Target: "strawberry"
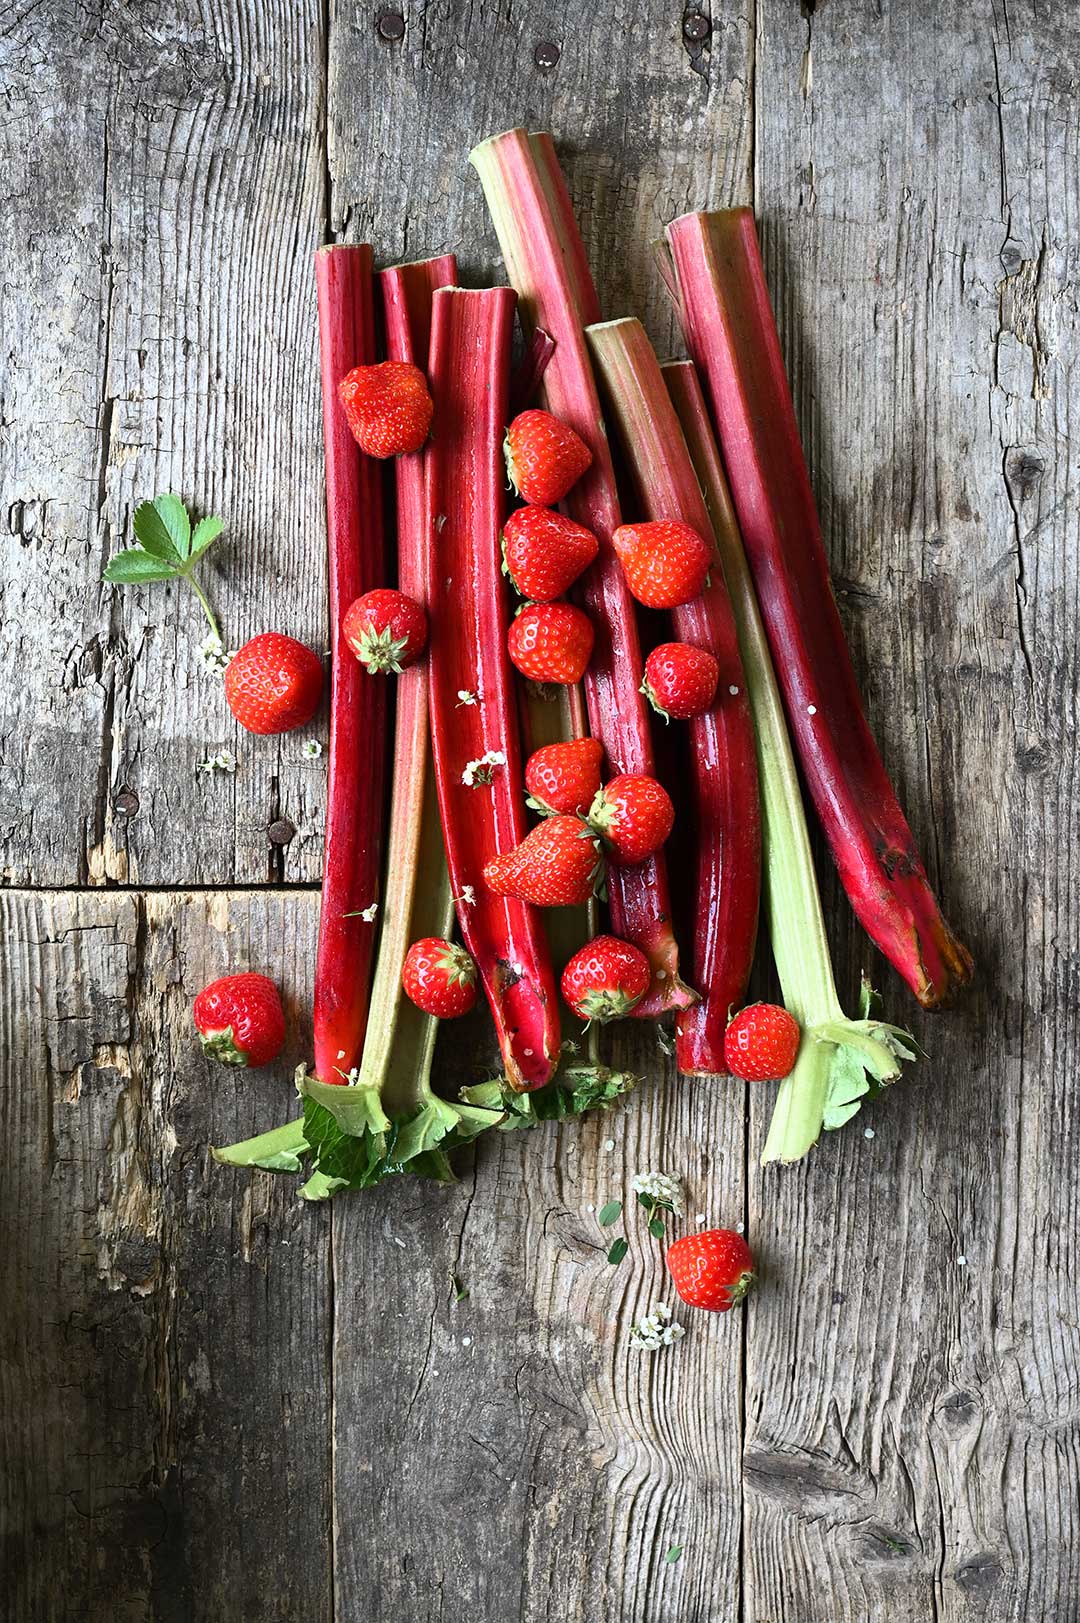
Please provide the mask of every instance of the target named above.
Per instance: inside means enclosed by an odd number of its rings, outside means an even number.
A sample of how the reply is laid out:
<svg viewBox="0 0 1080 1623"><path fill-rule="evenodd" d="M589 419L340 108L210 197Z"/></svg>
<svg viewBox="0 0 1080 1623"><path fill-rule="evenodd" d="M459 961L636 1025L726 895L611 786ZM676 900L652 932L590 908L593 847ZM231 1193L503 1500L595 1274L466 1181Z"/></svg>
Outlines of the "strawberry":
<svg viewBox="0 0 1080 1623"><path fill-rule="evenodd" d="M452 1019L466 1014L474 1005L477 998L477 968L474 960L464 948L440 938L423 938L412 944L405 958L402 973L402 985L410 1000L424 1012L440 1019Z"/></svg>
<svg viewBox="0 0 1080 1623"><path fill-rule="evenodd" d="M278 633L263 633L249 640L230 660L224 676L225 695L234 717L249 732L265 735L283 733L304 725L311 719L319 705L323 680L321 662L310 649L295 639Z"/></svg>
<svg viewBox="0 0 1080 1623"><path fill-rule="evenodd" d="M354 600L346 612L342 624L343 635L352 651L370 673L399 673L416 662L426 643L428 632L427 617L423 607L412 598L395 589L375 589Z"/></svg>
<svg viewBox="0 0 1080 1623"><path fill-rule="evenodd" d="M545 507L530 505L514 511L507 520L503 532L503 547L506 571L519 595L534 601L550 601L560 597L597 556L599 544L594 533L564 515Z"/></svg>
<svg viewBox="0 0 1080 1623"><path fill-rule="evenodd" d="M417 451L427 441L434 408L424 373L412 363L399 360L355 367L340 383L338 391L351 432L363 451L371 457L383 459Z"/></svg>
<svg viewBox="0 0 1080 1623"><path fill-rule="evenodd" d="M656 779L642 775L619 775L603 787L593 800L588 816L588 825L605 840L615 861L626 864L641 863L664 843L671 831L674 820L674 807L665 789Z"/></svg>
<svg viewBox="0 0 1080 1623"><path fill-rule="evenodd" d="M585 813L599 790L603 745L590 737L543 746L532 754L525 767L525 783L529 793L528 805L543 815Z"/></svg>
<svg viewBox="0 0 1080 1623"><path fill-rule="evenodd" d="M594 632L590 619L583 611L571 605L560 603L526 604L510 624L507 643L510 659L523 675L538 682L571 685L581 680L593 650Z"/></svg>
<svg viewBox="0 0 1080 1623"><path fill-rule="evenodd" d="M645 663L644 678L641 689L655 710L665 719L689 719L708 710L713 703L719 676L719 663L708 650L686 643L673 642L660 645L652 650Z"/></svg>
<svg viewBox="0 0 1080 1623"><path fill-rule="evenodd" d="M647 990L651 979L649 961L637 947L612 935L601 935L592 939L569 959L561 978L562 995L569 1007L584 1020L603 1022L628 1015Z"/></svg>
<svg viewBox="0 0 1080 1623"><path fill-rule="evenodd" d="M743 1299L755 1281L753 1255L742 1236L731 1230L712 1229L684 1236L674 1242L667 1251L666 1262L679 1296L687 1304L710 1311L725 1312Z"/></svg>
<svg viewBox="0 0 1080 1623"><path fill-rule="evenodd" d="M595 839L579 818L557 814L538 824L516 848L486 863L483 878L492 892L542 906L583 905L589 898L602 872L602 860L599 856Z"/></svg>
<svg viewBox="0 0 1080 1623"><path fill-rule="evenodd" d="M612 542L624 570L631 593L644 606L659 609L670 609L686 603L701 592L708 574L711 554L709 548L698 532L680 521L658 520L619 526L613 533Z"/></svg>
<svg viewBox="0 0 1080 1623"><path fill-rule="evenodd" d="M771 1004L759 1003L743 1008L728 1024L725 1035L724 1054L728 1070L733 1075L745 1080L756 1081L780 1080L789 1075L794 1066L801 1040L800 1027L792 1015L784 1008Z"/></svg>
<svg viewBox="0 0 1080 1623"><path fill-rule="evenodd" d="M212 982L199 993L193 1004L193 1019L204 1053L226 1065L253 1068L265 1066L278 1056L285 1041L285 1020L278 991L271 979L256 973L226 975Z"/></svg>
<svg viewBox="0 0 1080 1623"><path fill-rule="evenodd" d="M508 475L515 490L528 503L551 507L561 500L592 463L592 455L585 443L574 430L550 414L539 409L530 409L516 416L507 430L504 447Z"/></svg>

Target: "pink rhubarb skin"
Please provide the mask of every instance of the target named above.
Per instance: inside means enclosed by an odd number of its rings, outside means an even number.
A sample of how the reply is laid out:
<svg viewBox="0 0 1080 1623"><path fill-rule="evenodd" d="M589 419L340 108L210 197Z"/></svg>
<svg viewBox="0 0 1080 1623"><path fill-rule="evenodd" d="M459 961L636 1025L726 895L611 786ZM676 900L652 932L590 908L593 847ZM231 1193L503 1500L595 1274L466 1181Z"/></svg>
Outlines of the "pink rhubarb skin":
<svg viewBox="0 0 1080 1623"><path fill-rule="evenodd" d="M683 215L668 228L684 332L709 396L732 494L802 771L848 895L864 928L928 1009L947 1003L973 973L972 959L944 919L867 723L834 597L751 210Z"/></svg>
<svg viewBox="0 0 1080 1623"><path fill-rule="evenodd" d="M572 517L598 535L600 556L582 580L577 594L593 621L597 643L584 681L591 733L605 745L608 775L653 772L653 755L646 702L640 693L642 666L635 609L610 539L621 520L614 474L583 329L600 318L599 305L567 189L549 135L514 130L486 141L470 155L484 188L526 332L540 326L556 342L541 381L542 405L580 434L594 456L592 465L563 503ZM672 931L666 867L660 854L641 865L609 869L608 892L613 933L637 943L650 959L654 980L633 1015L645 1018L690 1005L697 996L680 980L677 948Z"/></svg>
<svg viewBox="0 0 1080 1623"><path fill-rule="evenodd" d="M724 1073L724 1037L730 1013L742 1006L755 948L761 885L761 819L754 731L736 627L710 517L659 363L640 321L629 319L589 327L588 334L611 423L615 424L645 519L676 519L689 525L708 542L713 554L709 581L700 595L671 612L676 638L711 651L721 668L713 708L689 722L695 817L696 867L692 976L702 1001L678 1013L676 1047L678 1070L690 1074Z"/></svg>
<svg viewBox="0 0 1080 1623"><path fill-rule="evenodd" d="M502 445L506 421L511 334L516 296L510 288L470 291L450 287L434 293L429 370L436 415L426 456L428 519L426 528L431 730L437 787L450 877L464 943L476 961L491 1008L508 1081L517 1090L540 1088L553 1075L561 1044L560 1017L548 946L539 913L527 904L491 894L483 879L483 867L495 854L513 849L528 831L514 689L506 649L508 610L501 572L501 530L505 485ZM491 751L506 757L492 768L490 783L464 784L463 772ZM474 695L476 703L462 704L459 693Z"/></svg>
<svg viewBox="0 0 1080 1623"><path fill-rule="evenodd" d="M359 1061L364 1039L376 926L357 915L377 900L380 874L384 793L387 683L370 679L342 641L340 621L351 602L366 591L386 584L379 467L361 452L349 430L337 392L338 383L354 366L376 361L371 248L364 245L324 247L316 252L327 492L330 636L332 671L324 873L314 993L314 1073L323 1082L340 1082Z"/></svg>

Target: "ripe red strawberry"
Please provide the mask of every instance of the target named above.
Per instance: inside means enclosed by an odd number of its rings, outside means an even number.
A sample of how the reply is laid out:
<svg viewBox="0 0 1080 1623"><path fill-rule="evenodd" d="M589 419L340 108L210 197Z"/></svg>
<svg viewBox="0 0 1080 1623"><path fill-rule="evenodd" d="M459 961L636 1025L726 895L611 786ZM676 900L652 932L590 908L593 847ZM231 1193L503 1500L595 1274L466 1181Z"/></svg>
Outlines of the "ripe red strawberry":
<svg viewBox="0 0 1080 1623"><path fill-rule="evenodd" d="M578 682L584 674L593 650L594 632L590 619L583 611L571 605L560 603L527 604L510 624L507 643L510 659L523 675L538 682L568 685Z"/></svg>
<svg viewBox="0 0 1080 1623"><path fill-rule="evenodd" d="M405 958L402 974L402 985L410 1000L424 1012L440 1019L453 1019L465 1014L474 1006L477 998L477 968L474 960L464 948L440 938L423 938L412 944Z"/></svg>
<svg viewBox="0 0 1080 1623"><path fill-rule="evenodd" d="M519 595L534 601L550 601L560 597L597 556L599 542L591 531L558 512L545 507L532 505L515 510L506 521L503 533L503 545L506 571Z"/></svg>
<svg viewBox="0 0 1080 1623"><path fill-rule="evenodd" d="M753 1256L743 1237L734 1231L715 1229L683 1236L669 1247L665 1258L679 1297L689 1305L716 1312L727 1311L743 1299L755 1281Z"/></svg>
<svg viewBox="0 0 1080 1623"><path fill-rule="evenodd" d="M264 633L252 638L234 655L225 672L224 685L227 702L237 721L250 732L262 735L283 733L304 725L311 719L319 705L323 682L321 662L310 649L295 639L278 633Z"/></svg>
<svg viewBox="0 0 1080 1623"><path fill-rule="evenodd" d="M593 738L582 738L543 746L532 754L525 767L525 783L529 793L529 806L545 815L555 812L564 814L586 813L600 787L600 771L604 746Z"/></svg>
<svg viewBox="0 0 1080 1623"><path fill-rule="evenodd" d="M631 593L639 602L651 608L669 609L688 602L702 591L709 569L710 549L697 531L681 521L659 520L619 526L614 532L612 542L624 570Z"/></svg>
<svg viewBox="0 0 1080 1623"><path fill-rule="evenodd" d="M594 838L587 827L576 817L556 815L538 824L516 848L493 859L484 868L484 881L495 894L512 897L541 906L583 905L592 893L603 867Z"/></svg>
<svg viewBox="0 0 1080 1623"><path fill-rule="evenodd" d="M352 651L370 673L399 673L416 662L426 643L428 632L427 617L423 607L410 597L394 589L375 589L354 600L346 612L342 624L344 637Z"/></svg>
<svg viewBox="0 0 1080 1623"><path fill-rule="evenodd" d="M601 935L594 938L572 956L561 976L561 994L569 1007L584 1020L603 1022L628 1015L648 989L651 977L649 961L637 947L612 935Z"/></svg>
<svg viewBox="0 0 1080 1623"><path fill-rule="evenodd" d="M610 848L613 860L627 865L642 862L662 845L670 834L674 820L674 807L665 789L656 779L647 776L623 774L612 779L595 797L588 815L589 826L601 835Z"/></svg>
<svg viewBox="0 0 1080 1623"><path fill-rule="evenodd" d="M193 1004L193 1018L202 1048L207 1055L227 1065L256 1068L267 1065L279 1055L285 1041L285 1020L278 991L271 979L256 973L226 975L212 982L199 993Z"/></svg>
<svg viewBox="0 0 1080 1623"><path fill-rule="evenodd" d="M338 390L350 429L362 450L371 457L387 458L418 451L428 438L434 407L424 373L410 362L386 361L376 364L356 367L339 383Z"/></svg>
<svg viewBox="0 0 1080 1623"><path fill-rule="evenodd" d="M560 501L592 463L592 455L585 443L573 429L548 413L537 409L531 409L517 415L507 430L504 447L508 475L515 490L528 503L551 506Z"/></svg>
<svg viewBox="0 0 1080 1623"><path fill-rule="evenodd" d="M686 643L672 642L660 645L652 650L646 661L642 691L657 712L666 719L689 719L707 711L713 703L719 676L719 663L708 650Z"/></svg>
<svg viewBox="0 0 1080 1623"><path fill-rule="evenodd" d="M800 1027L792 1015L784 1008L772 1004L759 1003L744 1008L730 1021L725 1034L725 1061L730 1073L742 1079L753 1081L779 1080L789 1075L794 1066L801 1039Z"/></svg>

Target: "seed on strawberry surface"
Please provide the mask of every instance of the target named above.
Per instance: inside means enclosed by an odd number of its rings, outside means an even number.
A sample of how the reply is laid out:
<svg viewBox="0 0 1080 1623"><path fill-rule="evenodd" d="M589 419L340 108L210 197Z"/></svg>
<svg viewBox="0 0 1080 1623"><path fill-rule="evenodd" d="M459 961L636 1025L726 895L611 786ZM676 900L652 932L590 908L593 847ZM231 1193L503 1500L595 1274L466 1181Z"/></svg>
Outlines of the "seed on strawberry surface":
<svg viewBox="0 0 1080 1623"><path fill-rule="evenodd" d="M674 807L665 789L656 779L645 775L623 774L613 779L598 792L588 814L588 825L602 836L614 860L620 863L633 864L644 861L667 840L674 822Z"/></svg>
<svg viewBox="0 0 1080 1623"><path fill-rule="evenodd" d="M726 1312L745 1297L755 1280L754 1261L751 1251L741 1235L731 1230L712 1229L684 1236L674 1242L667 1251L666 1263L680 1298L689 1305L716 1312Z"/></svg>
<svg viewBox="0 0 1080 1623"><path fill-rule="evenodd" d="M277 1057L285 1041L285 1020L277 987L268 977L254 972L224 976L212 982L199 993L193 1004L193 1018L202 1048L208 1056L230 1066L257 1068L267 1065Z"/></svg>
<svg viewBox="0 0 1080 1623"><path fill-rule="evenodd" d="M516 416L507 431L504 448L508 475L515 490L528 503L551 507L561 500L592 463L592 454L576 431L546 411L531 409Z"/></svg>
<svg viewBox="0 0 1080 1623"><path fill-rule="evenodd" d="M361 448L367 455L381 459L418 451L428 437L434 408L424 373L412 363L397 360L356 367L339 383L338 391L350 429Z"/></svg>
<svg viewBox="0 0 1080 1623"><path fill-rule="evenodd" d="M613 533L612 543L625 573L631 594L646 607L669 610L688 602L702 591L709 571L711 553L705 541L690 525L674 520L657 520L619 526Z"/></svg>
<svg viewBox="0 0 1080 1623"><path fill-rule="evenodd" d="M584 905L603 876L603 863L590 830L576 817L557 815L546 819L535 827L517 847L492 859L484 868L484 880L493 894L509 896L540 906Z"/></svg>
<svg viewBox="0 0 1080 1623"><path fill-rule="evenodd" d="M514 619L509 628L507 645L510 659L523 675L538 682L571 685L579 681L583 675L593 652L594 634L592 623L583 611L571 605L560 603L527 604Z"/></svg>
<svg viewBox="0 0 1080 1623"><path fill-rule="evenodd" d="M789 1075L795 1064L801 1040L800 1026L788 1010L775 1005L759 1003L745 1008L735 1015L726 1029L724 1049L725 1061L731 1074L748 1081L780 1080Z"/></svg>
<svg viewBox="0 0 1080 1623"><path fill-rule="evenodd" d="M525 767L525 782L529 795L529 806L544 815L555 813L585 815L599 789L603 747L599 741L591 738L581 738L542 746L531 755Z"/></svg>
<svg viewBox="0 0 1080 1623"><path fill-rule="evenodd" d="M237 721L251 733L266 735L283 733L309 723L319 705L323 681L321 662L310 649L295 639L278 633L263 633L251 639L232 657L224 676L225 695L230 708Z"/></svg>
<svg viewBox="0 0 1080 1623"><path fill-rule="evenodd" d="M474 1006L477 998L477 966L471 955L462 947L440 938L423 938L413 943L406 956L402 972L402 986L412 1002L424 1012L440 1019L453 1019L465 1014Z"/></svg>
<svg viewBox="0 0 1080 1623"><path fill-rule="evenodd" d="M585 1021L605 1022L628 1015L644 995L650 983L651 972L648 960L636 946L611 935L601 935L594 938L571 957L561 977L561 992L569 1007Z"/></svg>
<svg viewBox="0 0 1080 1623"><path fill-rule="evenodd" d="M708 650L687 643L669 642L654 648L647 657L641 690L658 713L666 719L690 719L708 710L713 703L719 676L719 664Z"/></svg>
<svg viewBox="0 0 1080 1623"><path fill-rule="evenodd" d="M346 612L341 626L347 645L370 673L400 672L415 663L426 644L428 632L427 616L422 606L412 598L397 590L383 588L373 590L354 600Z"/></svg>
<svg viewBox="0 0 1080 1623"><path fill-rule="evenodd" d="M599 544L593 532L562 514L547 507L532 505L516 509L506 521L503 532L503 543L506 571L519 595L535 602L551 601L561 596L597 556Z"/></svg>

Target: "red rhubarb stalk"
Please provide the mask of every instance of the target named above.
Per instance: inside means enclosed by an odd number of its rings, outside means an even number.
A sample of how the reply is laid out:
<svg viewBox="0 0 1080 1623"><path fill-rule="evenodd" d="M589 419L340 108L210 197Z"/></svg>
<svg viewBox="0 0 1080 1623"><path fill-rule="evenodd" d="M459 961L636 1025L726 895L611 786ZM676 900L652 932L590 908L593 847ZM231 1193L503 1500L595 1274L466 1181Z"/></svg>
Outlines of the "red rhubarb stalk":
<svg viewBox="0 0 1080 1623"><path fill-rule="evenodd" d="M385 583L380 476L377 465L361 453L349 430L337 392L338 383L355 366L376 361L371 248L363 245L322 247L316 255L326 465L330 636L332 671L324 872L314 997L314 1068L323 1082L339 1082L358 1062L366 1026L369 984L376 925L360 915L377 901L380 869L385 765L386 682L371 679L344 644L340 621L354 598Z"/></svg>
<svg viewBox="0 0 1080 1623"><path fill-rule="evenodd" d="M738 210L685 215L668 228L684 332L709 393L732 494L803 773L849 898L865 929L927 1008L943 1004L972 976L972 960L944 919L865 717L835 600L751 211Z"/></svg>
<svg viewBox="0 0 1080 1623"><path fill-rule="evenodd" d="M560 1052L559 1014L548 948L539 914L528 905L490 893L483 879L483 867L494 855L513 849L528 832L513 682L506 653L508 611L502 579L500 538L505 486L502 445L506 422L511 333L516 296L510 288L468 291L450 287L434 293L429 375L437 411L426 457L428 514L427 541L431 734L449 872L463 940L478 965L493 1016L508 1081L517 1090L539 1088L551 1078Z"/></svg>
<svg viewBox="0 0 1080 1623"><path fill-rule="evenodd" d="M591 731L605 746L610 774L653 774L653 753L645 701L639 691L642 669L635 610L610 539L621 521L614 474L583 329L600 318L600 310L567 190L549 136L514 130L484 142L470 156L479 174L504 257L508 278L519 294L521 319L528 333L539 325L556 344L540 383L543 405L580 435L593 454L592 466L573 488L565 504L572 517L597 534L600 556L582 580L579 595L594 624L597 643L584 681ZM664 861L659 855L636 867L612 870L608 880L611 917L615 933L640 945L650 959L654 980L634 1014L653 1016L668 1008L686 1007L695 997L680 981Z"/></svg>
<svg viewBox="0 0 1080 1623"><path fill-rule="evenodd" d="M713 557L708 585L700 595L671 611L677 638L711 652L721 668L713 708L689 720L697 848L692 979L703 1000L677 1016L677 1067L688 1074L725 1072L724 1036L730 1012L741 1006L754 954L761 883L761 832L754 731L735 623L709 513L655 354L640 321L629 319L589 327L588 335L602 390L646 519L678 519L705 538Z"/></svg>

